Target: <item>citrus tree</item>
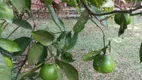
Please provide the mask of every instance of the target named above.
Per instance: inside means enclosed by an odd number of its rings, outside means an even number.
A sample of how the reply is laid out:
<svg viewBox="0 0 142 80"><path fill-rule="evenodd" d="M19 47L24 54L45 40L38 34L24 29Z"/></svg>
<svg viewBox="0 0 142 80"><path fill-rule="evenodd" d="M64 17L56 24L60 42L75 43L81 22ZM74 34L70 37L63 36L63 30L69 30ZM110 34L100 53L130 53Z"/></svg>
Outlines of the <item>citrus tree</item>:
<svg viewBox="0 0 142 80"><path fill-rule="evenodd" d="M1 0L0 3L0 17L1 21L0 26L0 35L4 31L8 24L16 24L17 28L6 38L0 36L0 53L1 51L0 58L0 77L4 80L12 80L10 79L19 80L25 80L27 79L34 80L39 77L44 80L63 80L63 73L65 73L66 77L70 80L79 80L78 73L74 66L70 63L74 61L73 56L71 53L71 51L75 45L77 41L79 36L78 35L84 28L88 20L90 20L100 29L103 34L103 44L104 44L102 48L98 50L94 50L90 51L83 56L83 60L85 61L89 61L93 60L93 64L92 67L97 71L101 73L108 73L112 72L115 68L115 63L112 55L111 54L111 41L107 42L106 42L105 38L105 34L102 28L100 27L105 26L107 26L107 21L110 17L112 19L116 22L115 23L119 25L118 37L122 36L127 28L127 27L131 22L131 16L140 15L141 15L141 12L136 11L142 8L142 6L135 6L137 2L138 3L142 1L140 0L115 0L117 1L111 0L61 0L61 3L64 2L71 6L76 8L77 11L80 15L73 27L72 31L66 31L65 28L64 23L57 15L55 11L53 6L54 0L39 0L47 7L51 17L59 29L58 33L55 33L51 31L42 30L38 30L35 25L32 26L28 21L28 19L32 19L34 21L31 11L31 0ZM29 36L22 36L19 38L12 40L8 38L20 27L24 27L23 28L31 30L31 35ZM13 64L11 58L15 57L16 56L23 58L25 60L19 61L20 65ZM24 72L23 73L22 69L24 65L28 65L28 71ZM142 46L141 44L140 51L140 62L142 62ZM23 18L25 14L29 16L27 18ZM15 69L17 69L16 73L15 75L15 73Z"/></svg>

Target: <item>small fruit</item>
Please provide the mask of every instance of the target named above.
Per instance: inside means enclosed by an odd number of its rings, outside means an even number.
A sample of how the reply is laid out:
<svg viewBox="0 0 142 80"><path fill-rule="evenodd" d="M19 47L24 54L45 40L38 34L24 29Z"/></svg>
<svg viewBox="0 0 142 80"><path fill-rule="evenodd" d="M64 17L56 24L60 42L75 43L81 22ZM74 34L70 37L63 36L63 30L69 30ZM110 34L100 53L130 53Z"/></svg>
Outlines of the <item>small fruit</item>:
<svg viewBox="0 0 142 80"><path fill-rule="evenodd" d="M40 77L44 80L57 80L59 78L59 74L60 72L59 68L56 64L50 63L48 64L46 64L41 67L40 73Z"/></svg>
<svg viewBox="0 0 142 80"><path fill-rule="evenodd" d="M10 68L11 66L12 68L13 64L10 58L4 55L3 56L3 57L6 63Z"/></svg>
<svg viewBox="0 0 142 80"><path fill-rule="evenodd" d="M93 66L95 70L101 73L109 73L113 71L115 67L115 63L112 57L113 56L107 55L102 55L98 54L100 55L96 55L93 62Z"/></svg>
<svg viewBox="0 0 142 80"><path fill-rule="evenodd" d="M115 13L114 19L115 23L119 25L123 24L122 23L122 21L124 25L126 22L127 25L130 24L131 20L131 18L129 14L117 13L116 15Z"/></svg>

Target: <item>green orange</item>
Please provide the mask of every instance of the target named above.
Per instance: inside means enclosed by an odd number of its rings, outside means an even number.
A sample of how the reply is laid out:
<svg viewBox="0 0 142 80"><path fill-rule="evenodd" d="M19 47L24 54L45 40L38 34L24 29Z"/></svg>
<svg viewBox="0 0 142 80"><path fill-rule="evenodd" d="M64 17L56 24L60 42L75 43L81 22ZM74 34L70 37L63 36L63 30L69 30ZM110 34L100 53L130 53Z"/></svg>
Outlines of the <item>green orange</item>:
<svg viewBox="0 0 142 80"><path fill-rule="evenodd" d="M49 64L44 64L41 68L40 73L40 77L44 80L58 80L59 76L58 73L60 73L59 67L55 64L51 63L47 63Z"/></svg>
<svg viewBox="0 0 142 80"><path fill-rule="evenodd" d="M113 71L114 71L115 65L115 63L113 57L109 55L102 55L98 54L100 55L95 56L93 63L93 68L97 71L101 73L109 73Z"/></svg>
<svg viewBox="0 0 142 80"><path fill-rule="evenodd" d="M131 18L129 14L120 13L116 13L118 14L115 14L114 19L115 23L119 25L123 24L121 23L126 23L127 25L130 24L131 20Z"/></svg>

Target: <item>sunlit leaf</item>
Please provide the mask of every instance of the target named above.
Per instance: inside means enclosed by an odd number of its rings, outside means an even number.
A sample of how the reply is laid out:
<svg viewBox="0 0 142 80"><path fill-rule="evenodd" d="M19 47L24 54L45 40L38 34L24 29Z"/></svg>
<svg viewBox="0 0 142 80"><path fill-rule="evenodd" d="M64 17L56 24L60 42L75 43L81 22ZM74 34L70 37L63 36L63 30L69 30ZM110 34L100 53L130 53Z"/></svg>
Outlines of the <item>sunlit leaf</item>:
<svg viewBox="0 0 142 80"><path fill-rule="evenodd" d="M37 63L39 59L42 54L43 50L43 46L39 44L34 44L30 49L28 53L28 63L29 65L33 65Z"/></svg>
<svg viewBox="0 0 142 80"><path fill-rule="evenodd" d="M83 60L85 61L89 61L93 59L95 58L93 57L97 54L100 54L100 51L94 50L93 50L89 52L83 56Z"/></svg>
<svg viewBox="0 0 142 80"><path fill-rule="evenodd" d="M70 64L64 62L57 59L55 61L58 66L64 71L66 75L69 80L79 80L79 78L78 71Z"/></svg>
<svg viewBox="0 0 142 80"><path fill-rule="evenodd" d="M21 55L26 49L30 43L32 39L27 37L23 37L13 40L20 46L21 50L20 52L16 52L12 54L14 55Z"/></svg>
<svg viewBox="0 0 142 80"><path fill-rule="evenodd" d="M78 19L78 20L74 26L73 29L74 32L78 33L82 31L84 29L85 25L87 22L89 18L89 14L87 10L85 9L81 14L79 18Z"/></svg>
<svg viewBox="0 0 142 80"><path fill-rule="evenodd" d="M12 23L14 16L13 11L6 3L2 3L1 1L0 6L0 19L5 19L7 22Z"/></svg>
<svg viewBox="0 0 142 80"><path fill-rule="evenodd" d="M39 30L37 31L33 31L32 34L33 38L37 41L41 43L42 45L46 46L51 45L54 39L54 36L50 33L47 31L43 30Z"/></svg>
<svg viewBox="0 0 142 80"><path fill-rule="evenodd" d="M1 38L0 39L0 47L10 52L17 52L21 50L18 44L13 41L7 39Z"/></svg>
<svg viewBox="0 0 142 80"><path fill-rule="evenodd" d="M14 19L13 22L15 24L21 27L32 30L32 25L31 27L30 23L25 20L20 19L16 18L18 19Z"/></svg>

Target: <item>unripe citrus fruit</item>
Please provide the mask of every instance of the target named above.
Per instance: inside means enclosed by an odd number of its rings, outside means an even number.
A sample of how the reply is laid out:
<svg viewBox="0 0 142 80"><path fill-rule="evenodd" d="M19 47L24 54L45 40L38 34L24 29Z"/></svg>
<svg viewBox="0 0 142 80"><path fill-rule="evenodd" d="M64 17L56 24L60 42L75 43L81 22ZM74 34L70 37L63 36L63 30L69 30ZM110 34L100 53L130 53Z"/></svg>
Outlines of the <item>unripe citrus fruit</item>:
<svg viewBox="0 0 142 80"><path fill-rule="evenodd" d="M129 14L117 13L116 15L115 13L114 19L115 23L119 25L123 24L122 23L123 21L125 25L126 22L127 25L130 24L131 20L131 18Z"/></svg>
<svg viewBox="0 0 142 80"><path fill-rule="evenodd" d="M114 19L115 23L119 25L121 24L121 19L123 14L119 13L117 14L115 14Z"/></svg>
<svg viewBox="0 0 142 80"><path fill-rule="evenodd" d="M41 67L40 73L40 77L44 80L57 80L59 76L58 77L58 73L61 73L58 71L60 71L58 66L56 64L50 63L48 64L46 64Z"/></svg>
<svg viewBox="0 0 142 80"><path fill-rule="evenodd" d="M95 56L93 63L93 66L95 70L101 73L109 73L113 71L115 67L115 63L113 58L111 57L113 56L107 55L102 55L98 54L100 55Z"/></svg>

